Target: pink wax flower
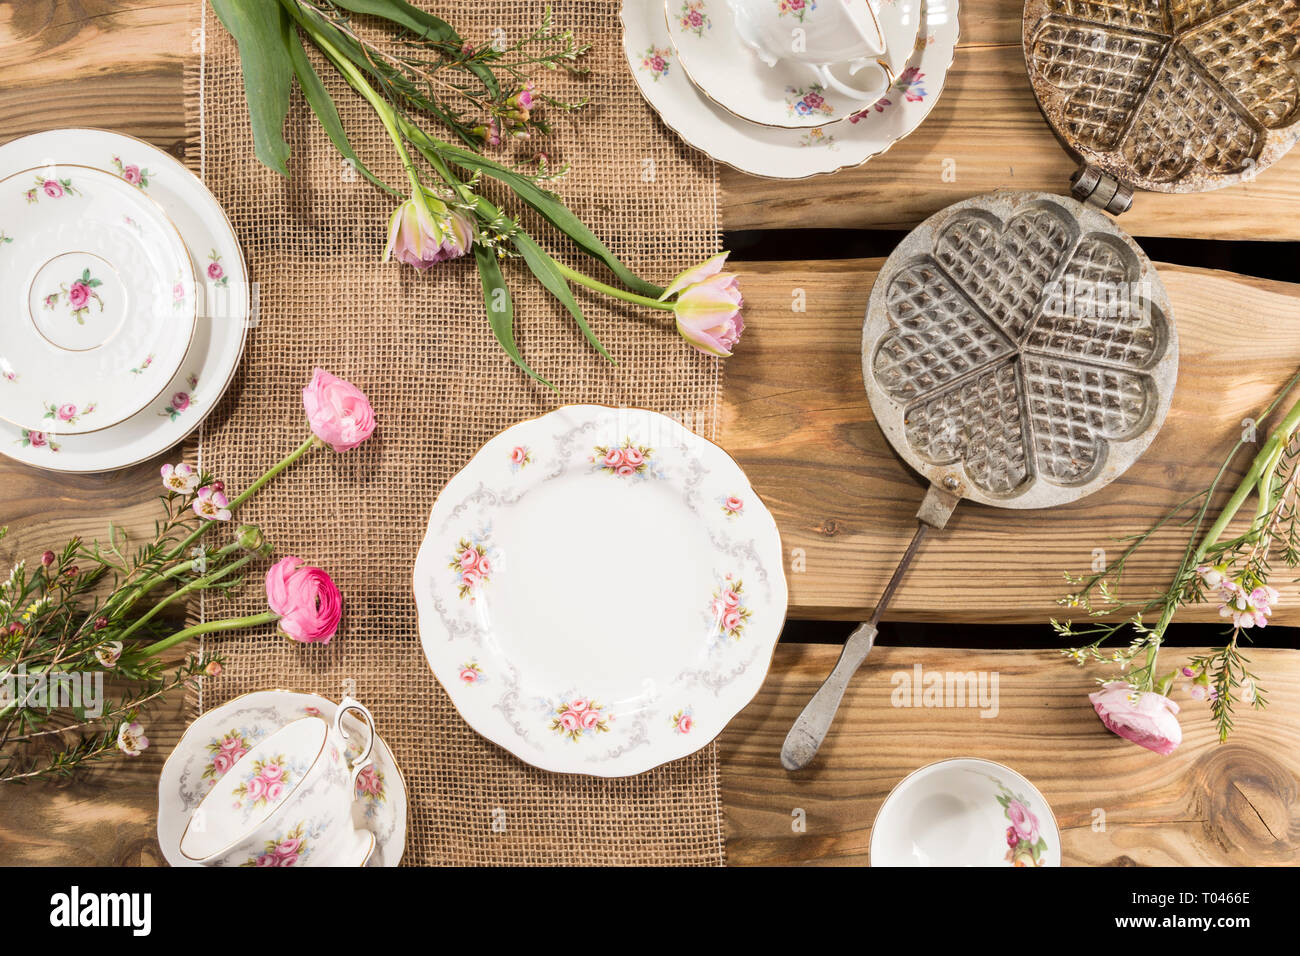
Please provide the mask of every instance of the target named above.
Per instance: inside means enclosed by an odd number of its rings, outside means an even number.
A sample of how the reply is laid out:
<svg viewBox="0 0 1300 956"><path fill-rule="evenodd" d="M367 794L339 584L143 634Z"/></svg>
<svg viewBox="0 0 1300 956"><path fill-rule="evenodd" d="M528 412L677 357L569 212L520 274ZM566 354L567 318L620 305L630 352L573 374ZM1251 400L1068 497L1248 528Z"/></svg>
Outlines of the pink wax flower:
<svg viewBox="0 0 1300 956"><path fill-rule="evenodd" d="M721 357L730 356L740 339L744 326L741 308L743 301L736 274L721 272L729 253L723 252L682 273L672 281L660 298L662 302L675 295L674 308L679 333L698 350Z"/></svg>
<svg viewBox="0 0 1300 956"><path fill-rule="evenodd" d="M1112 681L1104 684L1100 690L1088 696L1104 725L1115 734L1159 754L1168 755L1182 742L1182 730L1177 718L1179 708L1176 703L1163 695L1153 692L1139 692L1125 682Z"/></svg>
<svg viewBox="0 0 1300 956"><path fill-rule="evenodd" d="M170 491L180 494L187 494L193 492L198 484L200 477L196 470L188 464L182 463L174 466L170 464L163 465L160 470L163 485Z"/></svg>
<svg viewBox="0 0 1300 956"><path fill-rule="evenodd" d="M267 602L272 611L281 615L278 626L289 638L305 643L329 643L339 627L343 608L342 595L337 587L325 570L304 564L298 557L287 556L268 569L266 577Z"/></svg>
<svg viewBox="0 0 1300 956"><path fill-rule="evenodd" d="M376 423L373 409L364 393L349 382L317 367L311 381L303 390L303 403L313 434L339 453L360 446L373 433Z"/></svg>
<svg viewBox="0 0 1300 956"><path fill-rule="evenodd" d="M228 506L229 502L224 493L210 486L204 486L198 490L197 496L191 507L195 514L206 520L229 521L232 514Z"/></svg>
<svg viewBox="0 0 1300 956"><path fill-rule="evenodd" d="M138 722L122 723L119 729L117 737L117 747L125 754L129 756L139 756L149 745L149 740L144 734L143 727Z"/></svg>

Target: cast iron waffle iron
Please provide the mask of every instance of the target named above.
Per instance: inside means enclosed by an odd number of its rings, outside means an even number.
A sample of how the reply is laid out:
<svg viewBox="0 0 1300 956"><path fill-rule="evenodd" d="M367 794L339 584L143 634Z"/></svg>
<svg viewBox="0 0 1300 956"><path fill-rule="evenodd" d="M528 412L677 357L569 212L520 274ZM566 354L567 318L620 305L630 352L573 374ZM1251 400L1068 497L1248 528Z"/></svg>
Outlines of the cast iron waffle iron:
<svg viewBox="0 0 1300 956"><path fill-rule="evenodd" d="M862 354L864 381L874 416L897 453L929 482L915 535L869 621L853 632L835 669L794 724L782 750L782 764L792 770L806 766L821 745L846 686L872 645L879 619L929 527L941 530L961 498L1007 509L1046 508L1089 495L1122 474L1150 444L1168 412L1177 372L1177 337L1164 284L1141 249L1104 214L1075 200L1040 193L1001 192L956 203L913 229L887 260L873 286L864 327Z"/></svg>
<svg viewBox="0 0 1300 956"><path fill-rule="evenodd" d="M1084 163L1072 180L1073 195L1117 214L1130 207L1133 187L1168 192L1196 192L1223 187L1254 176L1282 156L1300 138L1300 0L1026 0L1023 18L1023 44L1030 81L1044 116L1063 144Z"/></svg>

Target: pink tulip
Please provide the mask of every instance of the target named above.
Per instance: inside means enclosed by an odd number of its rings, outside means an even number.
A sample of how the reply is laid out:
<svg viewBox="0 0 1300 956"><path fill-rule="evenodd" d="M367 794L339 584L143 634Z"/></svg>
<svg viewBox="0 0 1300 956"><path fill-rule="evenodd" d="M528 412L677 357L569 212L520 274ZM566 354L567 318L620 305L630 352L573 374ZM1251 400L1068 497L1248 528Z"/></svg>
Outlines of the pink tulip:
<svg viewBox="0 0 1300 956"><path fill-rule="evenodd" d="M271 610L280 615L279 627L289 638L305 643L328 643L336 633L341 620L343 603L340 591L325 570L304 564L298 557L287 556L270 568L266 576L267 603Z"/></svg>
<svg viewBox="0 0 1300 956"><path fill-rule="evenodd" d="M729 253L723 252L679 275L668 287L660 298L665 300L675 294L674 310L679 333L698 350L721 357L730 356L741 336L745 325L740 311L743 301L736 275L721 270Z"/></svg>
<svg viewBox="0 0 1300 956"><path fill-rule="evenodd" d="M1137 692L1128 683L1112 681L1104 684L1100 690L1088 696L1103 723L1110 731L1145 748L1163 755L1170 754L1182 741L1182 731L1176 716L1179 711L1178 705L1167 697L1153 692Z"/></svg>
<svg viewBox="0 0 1300 956"><path fill-rule="evenodd" d="M364 393L349 382L316 367L311 382L303 391L303 402L312 432L322 441L330 445L338 453L360 446L373 433L376 423L373 409Z"/></svg>
<svg viewBox="0 0 1300 956"><path fill-rule="evenodd" d="M451 209L426 189L422 195L414 195L396 209L391 217L384 261L395 258L422 271L437 263L461 256L470 250L474 236L473 222L465 214Z"/></svg>

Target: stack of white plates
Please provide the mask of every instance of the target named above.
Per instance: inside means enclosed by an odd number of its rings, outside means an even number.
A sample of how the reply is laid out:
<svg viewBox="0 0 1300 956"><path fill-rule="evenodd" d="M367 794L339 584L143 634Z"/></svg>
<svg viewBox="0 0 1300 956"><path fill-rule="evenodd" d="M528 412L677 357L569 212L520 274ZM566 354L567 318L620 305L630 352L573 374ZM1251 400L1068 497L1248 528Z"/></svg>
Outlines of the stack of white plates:
<svg viewBox="0 0 1300 956"><path fill-rule="evenodd" d="M944 84L958 38L957 0L866 0L888 45L882 61L890 76L883 95L856 99L813 82L801 65L784 59L769 67L741 40L730 0L622 0L623 49L640 90L665 123L691 145L718 161L750 174L778 179L798 179L855 166L881 153L918 127L932 108ZM803 30L817 13L817 0L771 0L787 13L794 29Z"/></svg>
<svg viewBox="0 0 1300 956"><path fill-rule="evenodd" d="M131 137L102 130L72 129L35 134L0 146L0 453L38 467L67 472L101 472L145 461L176 444L203 421L229 383L245 346L251 303L247 271L232 228L216 200L196 177L166 153Z"/></svg>

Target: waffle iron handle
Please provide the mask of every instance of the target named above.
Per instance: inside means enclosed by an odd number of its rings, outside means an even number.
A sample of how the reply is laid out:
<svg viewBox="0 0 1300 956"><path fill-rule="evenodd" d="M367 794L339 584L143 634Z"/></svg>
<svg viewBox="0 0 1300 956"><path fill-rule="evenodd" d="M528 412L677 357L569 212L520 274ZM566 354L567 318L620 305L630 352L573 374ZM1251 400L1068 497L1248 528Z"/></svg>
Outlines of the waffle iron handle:
<svg viewBox="0 0 1300 956"><path fill-rule="evenodd" d="M788 734L781 751L781 764L789 771L800 770L812 761L823 741L851 679L873 646L880 619L930 528L942 530L960 499L959 495L932 483L917 514L918 528L886 587L870 620L857 628L849 637L834 669L799 715Z"/></svg>

